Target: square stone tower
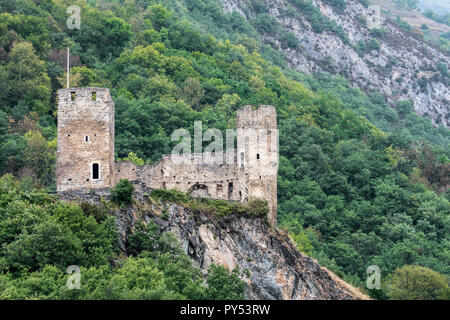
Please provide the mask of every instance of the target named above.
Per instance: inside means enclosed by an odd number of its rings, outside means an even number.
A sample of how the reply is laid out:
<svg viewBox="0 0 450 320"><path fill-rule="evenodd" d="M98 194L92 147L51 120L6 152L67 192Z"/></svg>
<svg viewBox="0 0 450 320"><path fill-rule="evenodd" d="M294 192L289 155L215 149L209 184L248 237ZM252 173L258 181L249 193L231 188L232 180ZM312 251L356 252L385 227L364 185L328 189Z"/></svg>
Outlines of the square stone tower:
<svg viewBox="0 0 450 320"><path fill-rule="evenodd" d="M244 201L256 198L266 200L269 206L269 214L268 219L270 224L276 227L277 221L277 188L278 156L278 139L277 118L275 106L262 105L258 109L254 110L249 106L245 106L237 111L237 162L240 173L239 176L240 197Z"/></svg>
<svg viewBox="0 0 450 320"><path fill-rule="evenodd" d="M89 188L111 187L114 181L114 103L107 88L72 88L58 90L58 116L57 139L57 162L56 167L57 191L63 191L72 189Z"/></svg>

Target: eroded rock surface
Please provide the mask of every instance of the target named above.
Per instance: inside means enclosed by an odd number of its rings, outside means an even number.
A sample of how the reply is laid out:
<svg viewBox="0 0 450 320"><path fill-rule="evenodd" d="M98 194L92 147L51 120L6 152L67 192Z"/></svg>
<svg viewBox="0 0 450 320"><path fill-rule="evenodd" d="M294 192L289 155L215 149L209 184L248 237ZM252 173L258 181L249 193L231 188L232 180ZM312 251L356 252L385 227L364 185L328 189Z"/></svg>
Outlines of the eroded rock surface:
<svg viewBox="0 0 450 320"><path fill-rule="evenodd" d="M174 203L158 204L146 200L145 194L150 191L141 184L135 184L137 190L135 194L136 202L133 206L114 210L117 225L119 232L119 246L125 253L127 242L127 236L132 233L139 220L148 223L151 219L158 225L161 230L171 232L179 239L183 249L205 273L211 263L221 264L231 269L237 266L242 270L246 268L249 272L244 280L248 283L245 293L246 299L367 299L360 292L343 281L308 257L298 251L286 235L270 227L262 219L250 216L231 216L220 219L204 215L194 215L190 209ZM105 188L93 191L78 190L61 193L59 198L70 201L82 201L99 204L110 196Z"/></svg>
<svg viewBox="0 0 450 320"><path fill-rule="evenodd" d="M307 73L322 72L345 75L351 83L366 92L381 92L393 106L398 101L411 99L417 113L428 116L437 124L450 126L450 114L449 110L450 94L448 87L448 80L439 73L437 65L441 63L449 67L449 57L436 47L421 40L420 30L409 31L401 28L391 20L381 16L380 27L387 31L382 35L374 35L367 22L370 18L371 12L357 0L345 0L345 10L334 7L323 0L311 1L319 9L321 13L341 26L349 41L344 41L342 36L330 31L316 32L308 19L307 12L301 10L296 1L280 0L262 0L269 9L268 14L275 18L285 30L294 33L299 42L298 48L283 48L278 36L262 34L263 39L277 49L283 52L290 67ZM235 11L250 21L256 18L258 13L253 10L246 0L221 0L225 12ZM367 51L363 54L357 52L358 42L369 43L372 39L377 41L381 47L377 50Z"/></svg>

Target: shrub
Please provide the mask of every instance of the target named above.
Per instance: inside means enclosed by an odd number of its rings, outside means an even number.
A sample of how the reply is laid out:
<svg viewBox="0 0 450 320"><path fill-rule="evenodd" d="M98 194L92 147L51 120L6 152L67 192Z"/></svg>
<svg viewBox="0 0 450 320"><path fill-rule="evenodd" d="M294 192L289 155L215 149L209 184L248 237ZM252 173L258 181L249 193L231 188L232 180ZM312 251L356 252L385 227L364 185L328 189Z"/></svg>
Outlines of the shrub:
<svg viewBox="0 0 450 320"><path fill-rule="evenodd" d="M386 33L386 30L385 29L381 29L375 28L370 30L370 34L374 37L382 38L381 37Z"/></svg>
<svg viewBox="0 0 450 320"><path fill-rule="evenodd" d="M259 199L252 199L244 205L247 210L246 210L249 215L252 215L260 217L266 217L269 211L268 205L266 201Z"/></svg>
<svg viewBox="0 0 450 320"><path fill-rule="evenodd" d="M367 48L366 47L366 43L364 41L360 40L359 40L357 44L355 49L360 57L363 57L365 53Z"/></svg>
<svg viewBox="0 0 450 320"><path fill-rule="evenodd" d="M380 46L379 42L375 39L371 39L367 44L366 46L368 51L374 51L372 50L378 51L380 50Z"/></svg>
<svg viewBox="0 0 450 320"><path fill-rule="evenodd" d="M437 272L424 267L411 265L406 265L397 270L391 277L388 282L388 292L390 299L399 300L445 300L449 298L449 286L445 277Z"/></svg>
<svg viewBox="0 0 450 320"><path fill-rule="evenodd" d="M165 202L170 201L168 202L185 203L189 200L188 196L181 192L177 190L156 189L151 192L150 197L161 200L161 201Z"/></svg>
<svg viewBox="0 0 450 320"><path fill-rule="evenodd" d="M134 189L134 188L133 184L126 179L121 179L114 188L111 189L111 201L117 204L122 205L126 205L131 203L132 201L132 197Z"/></svg>
<svg viewBox="0 0 450 320"><path fill-rule="evenodd" d="M297 249L301 252L309 256L311 256L313 253L314 248L309 239L307 234L302 230L300 233L289 233L289 235L296 245Z"/></svg>
<svg viewBox="0 0 450 320"><path fill-rule="evenodd" d="M265 3L261 0L255 0L257 1L252 1L252 6L256 13L267 13L269 10Z"/></svg>
<svg viewBox="0 0 450 320"><path fill-rule="evenodd" d="M156 189L151 192L150 196L155 199L158 199L164 202L172 202L186 204L192 211L195 215L199 214L203 215L208 213L213 215L218 218L222 218L234 214L245 214L264 218L267 217L269 210L267 202L260 199L252 199L246 203L232 202L222 199L200 198L195 198L187 194L185 194L177 190Z"/></svg>
<svg viewBox="0 0 450 320"><path fill-rule="evenodd" d="M399 16L398 15L395 21L396 24L400 27L406 30L411 30L411 26L405 21L401 20Z"/></svg>
<svg viewBox="0 0 450 320"><path fill-rule="evenodd" d="M246 284L241 278L243 274L237 267L230 272L223 266L212 264L208 267L207 282L208 287L207 292L207 299L212 300L240 300L244 299L244 292Z"/></svg>
<svg viewBox="0 0 450 320"><path fill-rule="evenodd" d="M345 9L347 5L345 1L346 0L326 0L327 3L333 7L339 10L343 10Z"/></svg>
<svg viewBox="0 0 450 320"><path fill-rule="evenodd" d="M260 32L271 35L275 35L278 31L280 27L279 22L273 17L266 13L264 13L258 15L255 21L255 26L259 32Z"/></svg>
<svg viewBox="0 0 450 320"><path fill-rule="evenodd" d="M121 161L127 162L131 162L136 165L144 165L144 161L143 159L138 157L137 155L132 152L130 152L127 157L119 159L118 158L119 163Z"/></svg>
<svg viewBox="0 0 450 320"><path fill-rule="evenodd" d="M294 49L298 47L299 43L297 38L294 33L290 32L284 32L281 41L281 45L284 49L289 48L290 48Z"/></svg>
<svg viewBox="0 0 450 320"><path fill-rule="evenodd" d="M152 219L146 226L141 220L136 226L133 233L128 236L128 243L127 250L129 254L136 255L144 251L151 252L156 252L161 246L160 242L162 238L158 227Z"/></svg>
<svg viewBox="0 0 450 320"><path fill-rule="evenodd" d="M81 202L80 206L85 216L90 217L88 216L93 216L97 222L100 222L105 220L108 216L108 210L104 207L100 207L94 204L92 204L88 202Z"/></svg>
<svg viewBox="0 0 450 320"><path fill-rule="evenodd" d="M446 65L442 62L438 62L437 65L437 69L441 74L442 76L447 77L448 75L448 70Z"/></svg>

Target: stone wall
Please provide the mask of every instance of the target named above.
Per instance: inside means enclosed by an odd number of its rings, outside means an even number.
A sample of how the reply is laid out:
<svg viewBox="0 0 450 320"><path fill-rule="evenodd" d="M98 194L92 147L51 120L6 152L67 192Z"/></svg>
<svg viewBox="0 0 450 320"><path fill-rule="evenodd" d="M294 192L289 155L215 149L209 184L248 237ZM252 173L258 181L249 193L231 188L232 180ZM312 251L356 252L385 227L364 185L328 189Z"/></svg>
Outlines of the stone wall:
<svg viewBox="0 0 450 320"><path fill-rule="evenodd" d="M102 88L72 88L58 90L58 101L57 162L56 166L57 190L62 191L72 189L110 187L113 181L114 169L114 104L108 89ZM99 164L99 179L93 179L93 163Z"/></svg>
<svg viewBox="0 0 450 320"><path fill-rule="evenodd" d="M244 199L253 198L261 198L267 200L269 207L269 221L272 225L276 225L277 203L277 183L278 161L278 136L276 110L271 106L263 105L255 110L248 106L244 107L237 111L238 145L238 158L239 166L244 168L245 174L240 176L240 185L245 186L244 195Z"/></svg>
<svg viewBox="0 0 450 320"><path fill-rule="evenodd" d="M58 90L58 132L57 191L113 187L121 178L143 183L149 188L177 189L183 192L189 192L192 196L213 198L245 202L253 198L259 198L267 200L270 209L269 222L276 226L277 190L277 170L278 166L276 110L271 106L261 106L255 110L248 106L238 110L237 121L237 149L229 152L187 154L179 155L175 158L171 155L164 155L160 162L154 165L138 165L128 162L114 163L114 104L107 88L76 88ZM99 177L95 180L94 164L99 164Z"/></svg>
<svg viewBox="0 0 450 320"><path fill-rule="evenodd" d="M230 164L225 163L219 160L224 155L222 153L213 155L206 153L201 154L190 154L182 156L182 164L172 160L171 155L165 155L160 162L155 165L144 165L140 166L129 162L122 162L116 163L115 181L116 183L121 179L127 179L131 181L141 181L151 188L177 189L183 192L190 192L194 196L240 201L239 192L243 188L237 184L239 175L244 174L243 168L239 169L236 163ZM199 162L194 164L194 160ZM216 159L218 163L214 162Z"/></svg>
<svg viewBox="0 0 450 320"><path fill-rule="evenodd" d="M208 153L179 155L175 160L171 155L165 155L160 162L154 165L145 165L139 166L129 162L116 163L115 184L121 179L127 179L131 181L141 181L151 188L175 189L185 192L190 192L192 196L213 198L245 202L253 198L259 198L267 200L270 210L268 219L272 225L276 225L277 217L277 196L278 140L275 108L270 106L261 106L255 110L247 106L238 111L238 149L231 152L231 156L224 153ZM232 163L228 163L227 159L233 159Z"/></svg>

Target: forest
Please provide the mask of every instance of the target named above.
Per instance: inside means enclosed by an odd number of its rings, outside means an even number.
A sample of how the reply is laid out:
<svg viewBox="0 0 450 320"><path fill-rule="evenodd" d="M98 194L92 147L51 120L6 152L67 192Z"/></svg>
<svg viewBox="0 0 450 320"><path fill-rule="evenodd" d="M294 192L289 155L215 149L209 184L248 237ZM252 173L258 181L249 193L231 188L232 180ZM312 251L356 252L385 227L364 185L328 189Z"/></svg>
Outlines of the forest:
<svg viewBox="0 0 450 320"><path fill-rule="evenodd" d="M131 157L140 163L155 163L175 145L169 138L174 130L182 127L192 131L194 120L201 120L204 128L234 128L237 109L245 105L269 104L276 107L280 134L280 159L278 183L278 225L291 235L300 250L357 287L364 288L367 266L379 265L384 281L400 278L405 267L422 266L445 289L436 298L449 299L448 281L450 274L450 192L448 188L450 173L450 131L443 127L434 127L429 119L415 114L411 101L400 101L393 108L377 91L367 95L340 76L317 74L308 75L288 68L282 55L261 39L260 31L277 33L287 46L296 46L295 39L269 20L262 2L250 1L261 14L253 21L246 21L237 13L225 13L216 2L199 0L171 1L130 0L126 1L0 0L0 177L0 297L4 299L40 298L81 299L109 298L114 299L226 299L241 298L243 293L239 272L213 266L206 285L200 281L200 275L173 241L153 228L146 230L158 244L120 261L121 267L111 268L108 262L119 254L114 244L114 225L110 216L93 208L84 208L58 201L55 194L56 124L57 110L56 91L65 85L66 47L71 47L71 87L97 86L110 88L116 107L116 160ZM86 272L89 284L75 294L62 288L67 276L63 271L70 261L76 261ZM81 8L81 30L66 28L67 7L74 4ZM397 291L364 289L374 298L399 297ZM339 34L340 30L317 13L316 24ZM138 279L152 275L156 282L147 287ZM111 290L112 282L119 284Z"/></svg>

